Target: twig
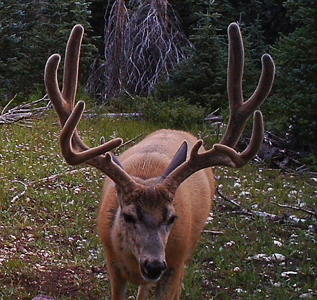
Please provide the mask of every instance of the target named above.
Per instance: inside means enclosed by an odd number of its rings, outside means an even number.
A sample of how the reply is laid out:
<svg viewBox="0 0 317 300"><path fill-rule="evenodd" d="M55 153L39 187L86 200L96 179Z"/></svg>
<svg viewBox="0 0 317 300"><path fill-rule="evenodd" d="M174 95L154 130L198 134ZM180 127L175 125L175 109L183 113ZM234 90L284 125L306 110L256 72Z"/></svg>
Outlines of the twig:
<svg viewBox="0 0 317 300"><path fill-rule="evenodd" d="M90 169L90 167L82 167L84 168L69 170L71 171L66 171L62 173L58 174L51 175L47 177L42 178L25 183L21 181L17 180L12 181L15 182L16 182L22 185L23 185L24 189L22 192L12 198L11 203L13 203L25 194L27 190L27 188L37 183L42 182L51 182L55 180L60 177L67 175L72 175L81 172L86 171Z"/></svg>
<svg viewBox="0 0 317 300"><path fill-rule="evenodd" d="M143 136L143 134L141 134L137 136L136 137L124 143L117 148L116 148L115 152L116 152L122 148L130 144L131 143L135 142L137 140Z"/></svg>
<svg viewBox="0 0 317 300"><path fill-rule="evenodd" d="M2 109L4 110L2 110L0 115L3 115L9 106L14 100L16 98L17 94L7 103L7 105Z"/></svg>
<svg viewBox="0 0 317 300"><path fill-rule="evenodd" d="M222 235L226 233L224 231L210 230L205 230L202 232L214 235Z"/></svg>
<svg viewBox="0 0 317 300"><path fill-rule="evenodd" d="M277 205L278 206L283 208L287 208L295 210L304 212L311 215L315 217L317 217L317 213L313 211L305 209L300 207L296 207L288 205L280 204L276 202L271 201L273 202L272 203Z"/></svg>
<svg viewBox="0 0 317 300"><path fill-rule="evenodd" d="M276 222L277 221L283 221L287 222L287 221L293 224L298 225L306 222L308 220L304 219L298 218L294 216L287 216L285 215L281 216L265 212L258 211L246 209L244 208L234 200L230 199L220 192L218 188L217 187L217 191L220 197L227 201L236 207L240 208L238 209L240 210L234 212L240 214L245 214L250 216L254 216L266 218ZM314 216L316 216L315 213ZM292 208L294 207L289 207Z"/></svg>
<svg viewBox="0 0 317 300"><path fill-rule="evenodd" d="M26 193L28 187L33 185L38 182L50 181L54 181L55 180L59 177L67 175L72 175L82 171L85 171L89 169L89 167L83 167L85 168L71 170L60 174L56 174L36 180L31 181L27 183L21 182L23 181L16 180L12 181L21 184L24 188L24 190L20 193L12 198L11 203L14 203Z"/></svg>
<svg viewBox="0 0 317 300"><path fill-rule="evenodd" d="M72 175L80 172L89 170L91 168L89 167L83 167L85 168L76 169L64 172L65 173L56 174L36 180L29 182L28 185L29 186L38 182L49 181L53 181L57 179L59 177L67 175Z"/></svg>
<svg viewBox="0 0 317 300"><path fill-rule="evenodd" d="M20 121L23 120L29 119L35 116L39 116L40 115L49 108L50 104L50 100L49 102L46 94L45 96L40 99L34 101L30 103L25 103L21 105L19 105L8 110L7 110L9 106L13 101L16 98L11 99L1 112L0 117L0 124L12 124ZM44 101L48 103L44 106L38 107L36 107L37 104Z"/></svg>
<svg viewBox="0 0 317 300"><path fill-rule="evenodd" d="M20 184L24 187L24 190L20 193L12 198L11 203L14 203L16 201L26 193L27 189L27 185L21 181L17 180L16 180L12 182L16 182Z"/></svg>
<svg viewBox="0 0 317 300"><path fill-rule="evenodd" d="M220 191L218 187L216 189L218 194L219 194L220 197L229 202L235 206L241 209L242 209L241 205L239 204L234 200L230 199L227 197L221 192Z"/></svg>

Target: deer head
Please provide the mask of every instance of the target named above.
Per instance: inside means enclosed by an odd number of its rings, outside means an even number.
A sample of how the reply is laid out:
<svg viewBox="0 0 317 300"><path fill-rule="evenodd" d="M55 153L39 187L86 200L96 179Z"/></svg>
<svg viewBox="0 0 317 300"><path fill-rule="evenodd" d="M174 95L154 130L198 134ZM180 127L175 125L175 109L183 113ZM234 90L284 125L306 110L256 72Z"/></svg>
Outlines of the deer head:
<svg viewBox="0 0 317 300"><path fill-rule="evenodd" d="M120 188L117 188L118 198L121 207L118 209L114 223L115 228L114 235L118 234L118 238L123 239L125 241L116 243L118 245L128 245L129 250L131 250L138 263L143 279L147 281L157 281L161 277L167 266L165 255L165 249L170 231L177 217L173 204L173 199L163 190L156 189L155 186L144 181L137 185L131 194L126 194L122 192ZM159 203L156 199L160 199Z"/></svg>

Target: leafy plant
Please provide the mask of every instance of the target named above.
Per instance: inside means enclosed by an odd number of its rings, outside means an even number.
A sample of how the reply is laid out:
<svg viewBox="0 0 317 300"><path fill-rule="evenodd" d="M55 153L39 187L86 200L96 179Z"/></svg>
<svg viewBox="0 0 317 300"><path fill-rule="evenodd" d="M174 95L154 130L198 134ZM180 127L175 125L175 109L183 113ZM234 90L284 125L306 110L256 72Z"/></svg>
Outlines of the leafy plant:
<svg viewBox="0 0 317 300"><path fill-rule="evenodd" d="M164 127L179 128L191 128L202 123L206 115L205 109L196 105L189 104L187 99L180 97L170 100L172 101L160 101L155 98L136 98L137 105L144 116L147 120L155 124L158 124Z"/></svg>

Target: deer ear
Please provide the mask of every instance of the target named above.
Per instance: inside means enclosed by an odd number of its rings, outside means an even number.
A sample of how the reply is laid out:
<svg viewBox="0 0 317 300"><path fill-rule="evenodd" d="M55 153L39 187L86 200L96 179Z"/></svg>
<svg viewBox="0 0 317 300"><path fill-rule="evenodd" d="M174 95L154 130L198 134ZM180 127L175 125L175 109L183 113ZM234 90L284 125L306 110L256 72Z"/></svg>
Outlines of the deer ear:
<svg viewBox="0 0 317 300"><path fill-rule="evenodd" d="M162 179L164 179L174 170L184 162L186 161L188 150L188 144L185 140L181 145L176 153L173 158L162 177Z"/></svg>
<svg viewBox="0 0 317 300"><path fill-rule="evenodd" d="M112 158L113 162L114 162L120 167L123 169L124 169L120 161L119 162L119 158L111 152L110 153L110 154Z"/></svg>

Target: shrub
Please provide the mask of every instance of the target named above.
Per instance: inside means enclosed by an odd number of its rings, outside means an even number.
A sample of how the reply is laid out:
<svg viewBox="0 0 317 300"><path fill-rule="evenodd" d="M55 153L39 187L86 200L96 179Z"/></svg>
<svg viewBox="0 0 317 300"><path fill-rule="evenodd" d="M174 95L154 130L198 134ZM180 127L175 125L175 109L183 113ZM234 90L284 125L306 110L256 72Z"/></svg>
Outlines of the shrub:
<svg viewBox="0 0 317 300"><path fill-rule="evenodd" d="M156 124L159 124L164 127L183 129L187 129L195 127L198 124L202 124L205 116L206 116L205 109L199 106L191 104L183 97L178 97L180 98L175 98L169 101L162 102L154 98L138 98L137 101L139 109L144 115L147 120Z"/></svg>

